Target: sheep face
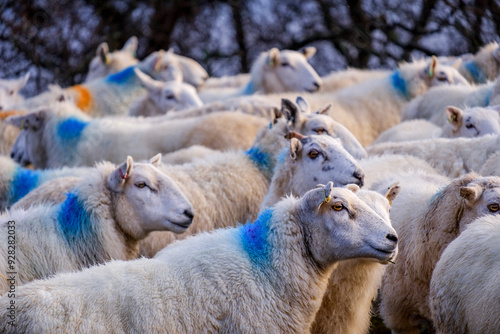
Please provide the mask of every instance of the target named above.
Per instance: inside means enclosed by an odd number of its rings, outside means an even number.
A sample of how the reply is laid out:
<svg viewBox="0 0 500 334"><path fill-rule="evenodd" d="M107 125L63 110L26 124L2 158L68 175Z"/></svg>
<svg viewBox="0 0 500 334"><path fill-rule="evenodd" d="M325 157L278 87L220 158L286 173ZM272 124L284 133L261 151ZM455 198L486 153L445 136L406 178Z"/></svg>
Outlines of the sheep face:
<svg viewBox="0 0 500 334"><path fill-rule="evenodd" d="M13 105L21 101L22 101L22 97L19 95L19 91L25 86L29 78L30 75L28 71L24 76L17 79L5 80L7 79L0 79L0 111L5 110L9 108Z"/></svg>
<svg viewBox="0 0 500 334"><path fill-rule="evenodd" d="M462 110L456 107L451 106L446 109L449 124L448 122L443 128L443 137L477 137L489 134L500 134L500 115L498 111L499 106L484 108L478 107Z"/></svg>
<svg viewBox="0 0 500 334"><path fill-rule="evenodd" d="M277 49L273 49L268 53L267 58L262 70L262 88L267 93L298 92L303 91L310 92L314 92L319 90L322 83L321 78L307 61L315 52L315 48L306 48L303 53L289 50L280 51Z"/></svg>
<svg viewBox="0 0 500 334"><path fill-rule="evenodd" d="M444 85L469 85L468 81L460 74L456 68L452 66L448 66L438 63L436 57L433 57L429 64L420 71L420 77L425 80L429 80L429 87Z"/></svg>
<svg viewBox="0 0 500 334"><path fill-rule="evenodd" d="M96 56L91 60L88 73L85 81L88 82L104 77L110 74L116 73L128 67L137 63L136 54L138 42L137 38L133 35L125 44L121 50L110 52L107 43L104 42L99 45L96 52Z"/></svg>
<svg viewBox="0 0 500 334"><path fill-rule="evenodd" d="M353 157L344 149L340 140L327 136L312 135L308 137L296 138L291 138L289 154L285 161L285 170L289 164L295 175L293 183L294 193L299 194L303 194L314 187L318 183L326 183L332 180L336 186L343 186L352 183L362 186L364 181L364 172Z"/></svg>
<svg viewBox="0 0 500 334"><path fill-rule="evenodd" d="M46 119L46 113L44 110L40 110L21 116L10 117L5 120L8 123L18 127L22 130L19 134L11 150L11 157L22 166L26 166L32 164L37 167L44 168L46 163L46 152L43 143L44 126Z"/></svg>
<svg viewBox="0 0 500 334"><path fill-rule="evenodd" d="M486 215L499 215L500 213L499 207L500 203L500 178L496 176L489 177L480 177L473 180L465 186L461 187L459 195L465 201L465 209L460 224L460 232L462 232L466 225L477 218Z"/></svg>
<svg viewBox="0 0 500 334"><path fill-rule="evenodd" d="M142 239L151 231L167 230L176 233L183 233L190 225L193 218L193 207L172 179L160 171L157 167L161 162L161 155L157 155L147 164L139 163L134 165L132 157L128 157L126 162L111 173L108 178L108 186L115 195L113 201L115 216L122 229L129 235L137 239Z"/></svg>
<svg viewBox="0 0 500 334"><path fill-rule="evenodd" d="M360 189L355 185L351 185L347 188L334 188L330 181L326 186L321 186L306 193L300 203L302 217L310 251L316 261L322 268L338 260L362 257L385 261L393 259L397 250L397 233L391 226L389 220L384 219L373 210L355 194Z"/></svg>

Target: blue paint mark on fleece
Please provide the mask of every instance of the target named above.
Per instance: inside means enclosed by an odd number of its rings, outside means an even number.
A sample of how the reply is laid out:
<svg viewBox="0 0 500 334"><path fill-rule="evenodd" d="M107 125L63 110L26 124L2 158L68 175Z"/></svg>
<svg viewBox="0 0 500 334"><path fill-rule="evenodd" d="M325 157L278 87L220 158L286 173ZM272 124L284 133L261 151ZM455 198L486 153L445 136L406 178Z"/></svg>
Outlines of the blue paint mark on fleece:
<svg viewBox="0 0 500 334"><path fill-rule="evenodd" d="M408 94L406 82L403 77L401 77L399 70L395 70L391 76L392 85L396 90L399 93L405 98L408 99Z"/></svg>
<svg viewBox="0 0 500 334"><path fill-rule="evenodd" d="M490 100L493 90L493 88L486 94L484 104L486 106L490 105Z"/></svg>
<svg viewBox="0 0 500 334"><path fill-rule="evenodd" d="M135 66L130 66L122 71L108 76L105 80L110 83L123 84L128 82L131 78L136 79L136 76L134 70Z"/></svg>
<svg viewBox="0 0 500 334"><path fill-rule="evenodd" d="M252 81L250 81L243 90L242 95L251 95L255 93L255 91L254 86Z"/></svg>
<svg viewBox="0 0 500 334"><path fill-rule="evenodd" d="M247 150L245 153L255 164L260 170L267 171L272 173L273 169L272 162L272 158L270 154L266 152L261 151L259 148L254 146Z"/></svg>
<svg viewBox="0 0 500 334"><path fill-rule="evenodd" d="M487 82L487 78L484 72L477 65L474 61L468 61L470 62L466 62L464 66L468 71L471 75L473 79L476 83L485 83Z"/></svg>
<svg viewBox="0 0 500 334"><path fill-rule="evenodd" d="M73 192L67 194L67 198L60 206L57 217L60 230L69 245L76 245L79 241L90 240L89 236L87 235L92 234L92 223L90 213L86 211L83 204L75 193Z"/></svg>
<svg viewBox="0 0 500 334"><path fill-rule="evenodd" d="M10 204L13 204L26 195L26 194L39 185L39 180L40 172L27 169L19 167L17 167L14 173L14 176L11 182L10 189Z"/></svg>
<svg viewBox="0 0 500 334"><path fill-rule="evenodd" d="M85 127L90 123L82 120L72 116L61 122L59 124L57 127L57 136L61 139L63 143L69 143L74 141L78 141Z"/></svg>
<svg viewBox="0 0 500 334"><path fill-rule="evenodd" d="M250 258L253 263L259 266L263 266L269 263L271 247L268 243L269 230L273 212L271 208L266 208L259 216L255 222L256 223L249 223L238 228L243 248Z"/></svg>
<svg viewBox="0 0 500 334"><path fill-rule="evenodd" d="M283 164L287 155L289 151L289 149L288 148L284 148L277 158L277 162Z"/></svg>

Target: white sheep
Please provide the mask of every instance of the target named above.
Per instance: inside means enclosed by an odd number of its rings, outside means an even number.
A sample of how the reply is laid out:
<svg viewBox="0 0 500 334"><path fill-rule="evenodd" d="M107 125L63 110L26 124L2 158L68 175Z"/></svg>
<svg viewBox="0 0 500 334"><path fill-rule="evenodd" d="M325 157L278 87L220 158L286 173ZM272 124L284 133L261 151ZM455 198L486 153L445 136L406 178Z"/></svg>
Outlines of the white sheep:
<svg viewBox="0 0 500 334"><path fill-rule="evenodd" d="M402 154L411 155L423 159L439 172L450 177L457 177L471 171L479 171L489 158L493 154L497 152L500 145L500 135L487 135L476 138L440 138L391 143L383 143L371 146L366 149L369 156L388 154Z"/></svg>
<svg viewBox="0 0 500 334"><path fill-rule="evenodd" d="M279 50L274 48L267 52L262 52L254 62L251 69L251 79L245 87L232 89L230 88L207 89L200 91L199 96L204 103L217 101L232 97L257 93L269 94L267 93L298 92L304 91L313 92L319 90L321 83L321 79L312 67L307 61L311 57L315 54L317 48L311 47L307 47L300 52L288 50Z"/></svg>
<svg viewBox="0 0 500 334"><path fill-rule="evenodd" d="M260 128L268 124L264 119L254 116L237 113L217 113L198 118L175 120L160 117L139 119L134 117L91 119L69 103L61 103L49 109L38 110L27 115L6 119L11 123L24 128L11 151L17 162L29 162L38 168L56 168L64 166L91 166L97 161L105 160L116 163L130 155L136 159L144 159L158 152L167 153L196 144L200 144L215 149L246 148L250 146Z"/></svg>
<svg viewBox="0 0 500 334"><path fill-rule="evenodd" d="M330 183L310 191L300 199L292 197L285 199L261 214L255 223L198 235L168 247L154 259L142 259L128 262L116 261L76 273L59 275L49 280L35 282L16 290L16 327L5 321L0 324L1 333L35 332L48 333L61 329L71 332L90 332L94 333L127 332L154 333L164 331L183 333L216 332L239 333L308 333L326 287L327 279L339 260L362 257L384 261L392 258L397 247L395 232L390 225L348 189L334 188ZM0 300L0 317L8 319L10 299L5 294ZM350 211L358 214L353 218Z"/></svg>
<svg viewBox="0 0 500 334"><path fill-rule="evenodd" d="M173 177L182 189L190 189L186 193L193 204L197 214L191 227L184 235L176 235L166 232L154 232L140 243L140 255L151 257L164 247L179 238L216 228L231 226L237 221L247 221L255 219L264 198L270 187L281 194L302 194L313 187L319 182L334 180L340 185L350 183L363 184L363 173L354 158L345 151L337 140L328 136L320 136L314 135L300 139L291 138L288 146L284 136L288 127L282 118L270 129L266 127L258 135L253 146L245 152L223 152L210 155L202 159L197 159L191 163L177 166L164 165L163 170ZM274 173L283 176L273 178Z"/></svg>
<svg viewBox="0 0 500 334"><path fill-rule="evenodd" d="M147 90L147 94L139 98L132 103L129 113L130 116L156 116L165 114L170 111L176 111L186 109L193 107L201 107L203 104L198 96L195 88L188 84L173 80L166 82L158 81L153 79L136 68L135 71L139 79Z"/></svg>
<svg viewBox="0 0 500 334"><path fill-rule="evenodd" d="M30 76L29 71L25 75L16 79L0 79L0 111L6 110L17 104L21 103L25 99L18 93L26 84Z"/></svg>
<svg viewBox="0 0 500 334"><path fill-rule="evenodd" d="M334 92L347 87L366 81L374 79L381 79L391 74L388 70L356 69L358 68L349 68L345 70L331 72L327 75L322 77L322 81L321 92Z"/></svg>
<svg viewBox="0 0 500 334"><path fill-rule="evenodd" d="M230 75L226 76L218 77L209 77L205 82L201 88L200 86L200 90L209 89L230 88L234 88L247 85L246 84L250 81L251 77L251 73L239 73L239 74L231 76Z"/></svg>
<svg viewBox="0 0 500 334"><path fill-rule="evenodd" d="M208 77L208 73L206 71L199 63L192 59L187 57L175 54L172 48L170 48L162 59L162 67L174 67L179 69L182 74L182 78L184 82L198 88L202 86Z"/></svg>
<svg viewBox="0 0 500 334"><path fill-rule="evenodd" d="M462 232L465 226L478 217L485 215L498 214L491 209L491 203L500 203L500 177L482 177L472 172L452 181L431 195L433 189L439 188L442 182L434 176L427 179L410 175L401 181L401 193L393 202L390 215L392 223L400 238L400 246L397 260L395 265L387 267L380 292L380 313L386 325L395 333L405 333L416 332L424 326L428 326L431 318L428 301L430 280L435 265L446 246ZM390 179L386 183L394 181Z"/></svg>
<svg viewBox="0 0 500 334"><path fill-rule="evenodd" d="M138 241L147 236L149 232L157 230L167 230L177 233L183 233L192 222L193 210L191 205L174 181L157 168L161 161L161 154L151 159L151 164L133 164L133 159L129 156L126 162L117 167L108 163L99 164L94 171L81 179L78 185L67 194L65 201L59 204L36 205L26 210L16 210L8 211L0 217L1 238L0 253L7 254L9 222L15 221L16 239L15 270L10 269L6 256L0 260L0 273L16 271L16 284L23 284L35 279L45 278L56 273L75 270L114 259L134 259L137 254ZM2 293L9 289L6 280L0 280L0 289Z"/></svg>
<svg viewBox="0 0 500 334"><path fill-rule="evenodd" d="M495 80L500 73L500 48L497 42L492 42L483 47L467 61L462 62L458 70L470 83L483 84L490 80Z"/></svg>
<svg viewBox="0 0 500 334"><path fill-rule="evenodd" d="M446 109L448 121L444 126L440 127L429 121L421 119L416 119L403 122L381 133L373 143L373 145L385 142L396 142L436 138L477 137L489 134L500 134L500 113L499 115L500 106L480 107L467 108L463 110L449 105Z"/></svg>
<svg viewBox="0 0 500 334"><path fill-rule="evenodd" d="M500 176L500 152L497 152L489 157L487 161L484 164L479 170L479 174L485 176Z"/></svg>
<svg viewBox="0 0 500 334"><path fill-rule="evenodd" d="M0 212L6 209L14 203L25 196L29 192L44 183L57 178L71 176L86 176L92 169L88 167L86 168L65 168L49 170L34 170L23 168L9 158L0 156Z"/></svg>
<svg viewBox="0 0 500 334"><path fill-rule="evenodd" d="M99 45L96 51L96 56L91 61L89 65L89 70L86 77L85 82L89 82L96 79L104 77L110 74L116 73L130 66L135 65L138 61L136 57L136 53L138 45L138 40L136 36L131 36L121 49L110 53L108 44L104 42Z"/></svg>
<svg viewBox="0 0 500 334"><path fill-rule="evenodd" d="M500 216L496 214L482 217L475 220L453 241L447 246L436 265L432 275L429 301L433 323L437 333L442 334L448 333L465 334L496 333L500 327L500 304L498 300L500 288L500 249L498 240L500 239ZM491 203L491 208L498 211L499 203Z"/></svg>

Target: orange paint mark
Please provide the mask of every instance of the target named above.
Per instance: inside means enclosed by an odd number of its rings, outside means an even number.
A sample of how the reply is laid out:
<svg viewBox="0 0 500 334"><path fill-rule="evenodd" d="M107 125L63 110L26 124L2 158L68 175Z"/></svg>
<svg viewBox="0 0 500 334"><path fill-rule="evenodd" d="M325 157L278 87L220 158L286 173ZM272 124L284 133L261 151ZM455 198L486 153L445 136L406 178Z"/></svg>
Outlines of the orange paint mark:
<svg viewBox="0 0 500 334"><path fill-rule="evenodd" d="M85 112L88 112L92 103L92 95L89 90L85 87L81 85L75 85L70 88L78 93L78 96L75 98L76 106L80 109Z"/></svg>
<svg viewBox="0 0 500 334"><path fill-rule="evenodd" d="M0 119L3 120L8 117L11 116L21 116L26 114L29 112L26 110L20 110L10 109L12 110L8 110L0 112Z"/></svg>

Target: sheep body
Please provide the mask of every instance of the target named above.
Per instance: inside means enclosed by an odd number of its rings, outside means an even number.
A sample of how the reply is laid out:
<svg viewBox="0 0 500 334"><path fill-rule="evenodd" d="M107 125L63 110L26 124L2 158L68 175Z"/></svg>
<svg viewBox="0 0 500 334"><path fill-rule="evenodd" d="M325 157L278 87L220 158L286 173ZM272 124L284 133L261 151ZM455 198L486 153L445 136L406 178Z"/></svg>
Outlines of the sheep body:
<svg viewBox="0 0 500 334"><path fill-rule="evenodd" d="M493 42L484 46L468 60L461 63L458 70L469 82L474 83L481 84L485 83L489 80L495 80L500 72L500 48L497 42Z"/></svg>
<svg viewBox="0 0 500 334"><path fill-rule="evenodd" d="M334 92L353 85L376 78L380 79L389 75L391 73L386 70L369 70L353 68L348 68L347 70L337 71L332 72L322 78L322 83L321 92Z"/></svg>

